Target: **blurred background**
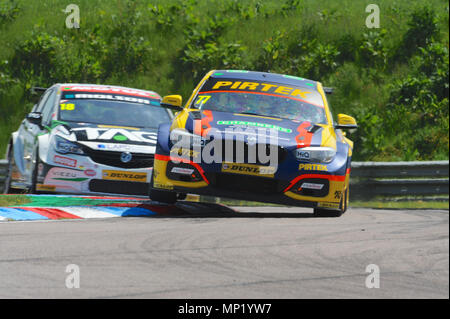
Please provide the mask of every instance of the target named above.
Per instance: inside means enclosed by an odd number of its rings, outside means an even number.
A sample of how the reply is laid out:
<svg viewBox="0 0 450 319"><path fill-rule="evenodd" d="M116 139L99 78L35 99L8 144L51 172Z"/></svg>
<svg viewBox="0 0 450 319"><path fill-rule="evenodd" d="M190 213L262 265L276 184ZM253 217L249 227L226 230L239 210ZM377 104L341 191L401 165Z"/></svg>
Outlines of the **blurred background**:
<svg viewBox="0 0 450 319"><path fill-rule="evenodd" d="M80 9L80 28L67 28L65 9L71 2L59 0L0 0L0 155L2 159L11 132L15 130L38 98L30 93L31 86L47 87L57 82L95 83L126 86L157 91L160 95L181 94L185 101L205 72L217 68L243 69L276 72L313 79L336 89L329 98L334 114L343 113L355 116L360 128L347 136L355 141L354 161L388 161L447 160L449 150L449 54L449 2L444 0L387 1L377 0L380 11L380 28L368 28L366 7L374 1L335 0L168 0L162 1L72 0Z"/></svg>

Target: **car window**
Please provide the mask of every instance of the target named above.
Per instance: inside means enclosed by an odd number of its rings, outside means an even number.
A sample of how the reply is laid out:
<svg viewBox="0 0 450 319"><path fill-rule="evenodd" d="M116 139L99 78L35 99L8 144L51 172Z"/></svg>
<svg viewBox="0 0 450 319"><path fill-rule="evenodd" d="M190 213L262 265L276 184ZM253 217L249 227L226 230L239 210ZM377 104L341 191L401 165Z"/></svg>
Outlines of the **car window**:
<svg viewBox="0 0 450 319"><path fill-rule="evenodd" d="M51 90L49 90L44 93L44 94L40 99L38 103L37 108L33 111L38 112L42 112L42 110L44 106L47 99L51 92Z"/></svg>
<svg viewBox="0 0 450 319"><path fill-rule="evenodd" d="M121 101L106 100L88 99L64 99L60 101L59 114L59 119L63 121L109 125L128 126L146 128L157 128L160 124L170 122L170 116L166 109L160 106L157 100L153 101L156 105L150 105L142 103L138 103ZM153 102L149 99L148 103Z"/></svg>
<svg viewBox="0 0 450 319"><path fill-rule="evenodd" d="M42 112L42 122L44 125L48 125L49 124L51 120L51 116L54 110L56 93L55 92L57 91L53 90L49 92L51 93L50 94L46 101L45 100L44 106L41 112Z"/></svg>
<svg viewBox="0 0 450 319"><path fill-rule="evenodd" d="M325 111L324 102L320 93L314 87L298 87L272 82L267 82L257 81L251 82L237 81L233 79L227 79L227 82L222 79L211 79L204 85L198 93L191 106L198 109L225 112L256 114L264 116L274 116L287 119L299 121L308 121L314 123L327 123L327 119Z"/></svg>

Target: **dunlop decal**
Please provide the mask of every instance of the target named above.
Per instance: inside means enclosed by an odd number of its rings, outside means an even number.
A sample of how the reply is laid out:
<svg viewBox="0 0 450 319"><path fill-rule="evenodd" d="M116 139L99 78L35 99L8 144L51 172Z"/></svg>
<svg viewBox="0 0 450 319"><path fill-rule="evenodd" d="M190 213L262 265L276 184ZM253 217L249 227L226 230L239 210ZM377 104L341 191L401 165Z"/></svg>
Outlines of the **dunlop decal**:
<svg viewBox="0 0 450 319"><path fill-rule="evenodd" d="M276 167L264 166L254 165L250 164L232 163L223 163L221 171L227 173L240 174L258 176L273 177L276 171Z"/></svg>

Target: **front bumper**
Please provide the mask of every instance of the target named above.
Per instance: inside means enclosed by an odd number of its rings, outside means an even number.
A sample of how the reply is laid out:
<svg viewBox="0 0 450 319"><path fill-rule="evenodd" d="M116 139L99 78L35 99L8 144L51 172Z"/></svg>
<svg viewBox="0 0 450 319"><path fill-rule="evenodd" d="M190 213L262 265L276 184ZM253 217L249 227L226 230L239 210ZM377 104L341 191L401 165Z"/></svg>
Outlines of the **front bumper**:
<svg viewBox="0 0 450 319"><path fill-rule="evenodd" d="M169 156L155 155L153 187L171 191L236 199L272 203L292 206L315 207L334 209L339 209L344 192L348 186L350 171L346 168L347 162L342 159L333 164L327 165L321 165L301 166L297 163L286 163L279 166L277 172L273 174L263 175L251 173L252 165L246 164L228 163L226 171L222 163L205 165L201 163L195 163L189 160L175 161ZM229 169L229 165L237 167L235 172ZM300 171L300 167L309 169ZM173 172L183 172L183 174L177 174Z"/></svg>
<svg viewBox="0 0 450 319"><path fill-rule="evenodd" d="M137 168L129 169L100 164L93 161L90 157L70 154L71 155L63 155L55 153L47 157L47 161L42 160L38 167L36 191L44 192L67 193L105 195L110 195L115 194L135 196L147 196L149 184L152 172L152 168Z"/></svg>

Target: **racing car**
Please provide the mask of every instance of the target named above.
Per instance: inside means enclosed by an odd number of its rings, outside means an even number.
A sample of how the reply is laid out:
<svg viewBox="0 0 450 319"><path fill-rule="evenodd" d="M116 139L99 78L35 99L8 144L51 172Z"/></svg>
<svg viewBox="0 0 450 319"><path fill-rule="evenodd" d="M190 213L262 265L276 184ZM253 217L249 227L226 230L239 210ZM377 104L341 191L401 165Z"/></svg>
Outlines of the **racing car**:
<svg viewBox="0 0 450 319"><path fill-rule="evenodd" d="M337 124L333 118L326 96L332 89L323 87L320 82L289 75L241 70L212 70L204 76L185 105L170 123L159 125L154 166L149 194L152 200L174 204L181 195L187 193L295 206L312 207L316 216L339 216L347 210L349 197L349 180L353 143L341 129L355 129L358 125L353 117L343 114L337 115ZM181 96L177 99L172 97L173 106L181 105ZM167 100L165 106L172 104Z"/></svg>
<svg viewBox="0 0 450 319"><path fill-rule="evenodd" d="M161 96L154 92L124 87L86 84L56 84L47 89L37 88L33 90L42 94L40 100L22 122L18 130L12 133L7 149L8 171L4 192L9 193L19 190L37 193L109 194L136 195L148 196L148 189L153 165L156 142L156 130L161 123L170 122L173 116L171 111L160 106Z"/></svg>

